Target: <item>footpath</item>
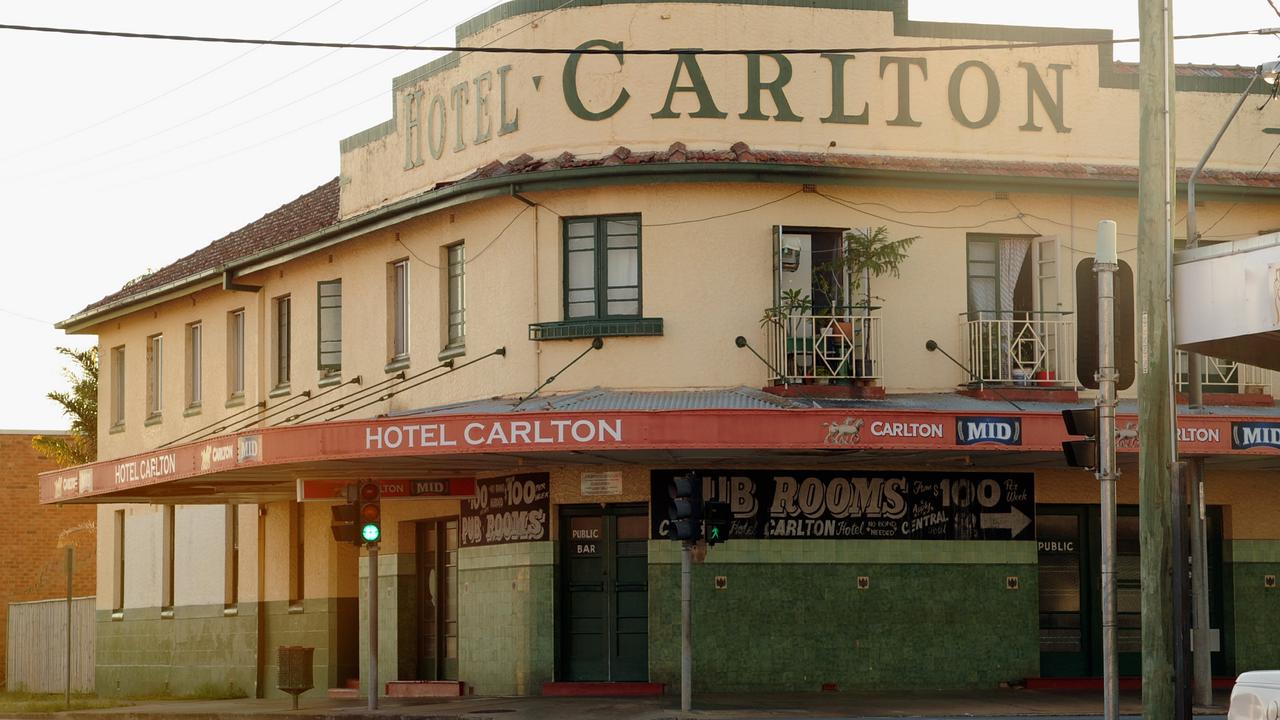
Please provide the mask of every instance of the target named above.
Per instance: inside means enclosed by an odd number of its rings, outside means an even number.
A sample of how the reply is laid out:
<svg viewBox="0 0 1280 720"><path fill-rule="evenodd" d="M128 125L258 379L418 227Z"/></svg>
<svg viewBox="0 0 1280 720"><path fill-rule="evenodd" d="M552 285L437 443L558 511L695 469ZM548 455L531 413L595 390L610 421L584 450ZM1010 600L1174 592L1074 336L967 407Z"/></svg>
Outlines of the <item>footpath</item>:
<svg viewBox="0 0 1280 720"><path fill-rule="evenodd" d="M290 699L156 702L125 707L66 713L53 716L65 720L155 720L162 717L183 720L357 720L364 718L383 720L568 720L590 719L619 720L719 720L767 718L988 718L1021 717L1058 718L1096 717L1102 714L1101 695L1096 691L1001 689L992 691L883 693L708 694L694 697L694 711L682 714L678 697L638 698L471 697L446 699L381 699L378 711L368 711L367 700L330 700L317 690L301 696L298 710L292 710ZM1229 697L1225 692L1215 697L1215 707L1196 709L1203 720L1223 717ZM1122 716L1141 716L1140 696L1136 691L1122 693Z"/></svg>

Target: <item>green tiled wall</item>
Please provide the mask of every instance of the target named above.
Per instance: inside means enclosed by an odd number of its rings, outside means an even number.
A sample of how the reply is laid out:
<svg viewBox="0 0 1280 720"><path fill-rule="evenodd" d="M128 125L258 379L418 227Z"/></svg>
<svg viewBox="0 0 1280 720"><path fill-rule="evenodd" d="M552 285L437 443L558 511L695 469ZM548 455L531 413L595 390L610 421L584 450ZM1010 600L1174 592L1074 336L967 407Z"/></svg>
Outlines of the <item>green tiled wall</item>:
<svg viewBox="0 0 1280 720"><path fill-rule="evenodd" d="M408 680L418 678L417 617L419 611L416 553L379 555L379 684L395 679ZM362 556L359 561L360 582L359 621L357 631L360 657L358 673L362 687L367 687L368 655L367 631L368 621L368 556Z"/></svg>
<svg viewBox="0 0 1280 720"><path fill-rule="evenodd" d="M1268 588L1264 587L1264 576L1270 575L1280 576L1280 541L1266 540L1236 540L1229 543L1229 561L1225 568L1226 582L1230 584L1231 626L1227 628L1226 650L1235 661L1234 672L1238 674L1245 671L1280 667L1280 645L1276 642L1277 630L1280 626L1280 587Z"/></svg>
<svg viewBox="0 0 1280 720"><path fill-rule="evenodd" d="M167 694L177 695L212 692L253 695L256 683L257 619L252 606L241 609L237 615L225 617L223 605L176 607L172 618L161 618L159 608L132 609L125 611L123 620L112 620L110 611L98 611L96 626L96 691L105 696Z"/></svg>
<svg viewBox="0 0 1280 720"><path fill-rule="evenodd" d="M316 688L342 687L345 679L357 677L357 658L358 607L356 598L323 598L304 600L300 609L285 602L266 602L264 656L265 666L265 697L287 696L276 688L278 673L278 647L283 646L305 646L314 648L313 665L313 680Z"/></svg>
<svg viewBox="0 0 1280 720"><path fill-rule="evenodd" d="M458 558L459 592L459 677L481 695L519 695L538 694L542 683L553 678L555 633L554 610L554 569L555 545L551 542L535 542L460 549Z"/></svg>
<svg viewBox="0 0 1280 720"><path fill-rule="evenodd" d="M890 689L986 687L1039 674L1037 573L1035 543L884 541L735 541L709 551L706 562L693 567L695 691L818 691L824 683L837 683L841 690L863 688ZM650 679L678 687L680 632L678 545L667 541L650 542ZM716 575L727 577L727 589L713 589ZM870 577L870 589L856 589L859 575ZM1017 576L1019 589L1005 589L1008 576Z"/></svg>

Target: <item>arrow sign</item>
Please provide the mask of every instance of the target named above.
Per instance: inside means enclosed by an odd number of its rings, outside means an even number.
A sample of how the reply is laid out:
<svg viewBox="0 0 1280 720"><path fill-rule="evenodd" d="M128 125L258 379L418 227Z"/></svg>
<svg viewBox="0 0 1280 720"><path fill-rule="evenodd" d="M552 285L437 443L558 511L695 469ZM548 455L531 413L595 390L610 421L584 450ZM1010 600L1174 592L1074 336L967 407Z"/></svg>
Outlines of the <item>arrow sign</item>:
<svg viewBox="0 0 1280 720"><path fill-rule="evenodd" d="M1009 529L1011 538L1016 538L1030 525L1030 518L1016 507L1012 507L1008 513L982 513L980 517L980 524L982 529Z"/></svg>

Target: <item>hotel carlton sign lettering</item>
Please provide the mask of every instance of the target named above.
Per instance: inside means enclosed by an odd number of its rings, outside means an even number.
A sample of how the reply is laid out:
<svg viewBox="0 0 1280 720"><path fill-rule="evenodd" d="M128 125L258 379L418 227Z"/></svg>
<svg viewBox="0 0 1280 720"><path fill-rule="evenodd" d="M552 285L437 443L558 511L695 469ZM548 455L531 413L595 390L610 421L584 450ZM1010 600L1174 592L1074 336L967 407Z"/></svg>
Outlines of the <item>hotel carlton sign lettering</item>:
<svg viewBox="0 0 1280 720"><path fill-rule="evenodd" d="M878 82L896 85L896 104L883 110L886 126L919 127L926 125L912 103L924 93L945 92L951 117L964 128L981 129L991 125L1007 102L1018 109L1021 131L1068 133L1064 75L1073 69L1070 64L1018 61L1016 72L1002 78L986 61L970 59L955 63L922 56L872 56L869 60L841 53L794 57L779 53L747 54L730 58L737 65L736 80L745 90L745 100L731 107L725 97L727 89L708 80L698 51L662 56L654 61L666 63L655 75L668 78L660 105L640 108L623 78L610 99L589 101L581 88L589 73L583 59L602 54L618 73L627 67L622 41L591 39L578 45L561 66L561 100L574 116L588 122L605 121L625 113L642 112L657 121L683 118L727 119L732 111L738 119L751 121L806 122L852 126L872 124L872 103L864 97L880 94L850 79L858 62L872 63ZM451 154L521 129L514 83L531 82L536 91L542 88L545 78L537 73L526 79L513 64L507 64L441 84L433 90L413 89L403 94L404 171ZM826 81L808 85L793 81L800 63L804 74L822 78ZM687 113L675 108L687 99L695 107Z"/></svg>

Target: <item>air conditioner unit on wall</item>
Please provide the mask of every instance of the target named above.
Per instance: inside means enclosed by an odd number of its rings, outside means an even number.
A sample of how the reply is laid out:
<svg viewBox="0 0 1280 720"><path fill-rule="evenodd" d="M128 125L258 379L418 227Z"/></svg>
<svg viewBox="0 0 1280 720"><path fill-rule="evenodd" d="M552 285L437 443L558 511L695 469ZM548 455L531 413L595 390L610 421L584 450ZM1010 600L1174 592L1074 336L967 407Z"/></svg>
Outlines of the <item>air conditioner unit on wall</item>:
<svg viewBox="0 0 1280 720"><path fill-rule="evenodd" d="M783 244L780 249L780 262L782 271L787 272L794 272L798 270L800 263L802 248L798 245Z"/></svg>

